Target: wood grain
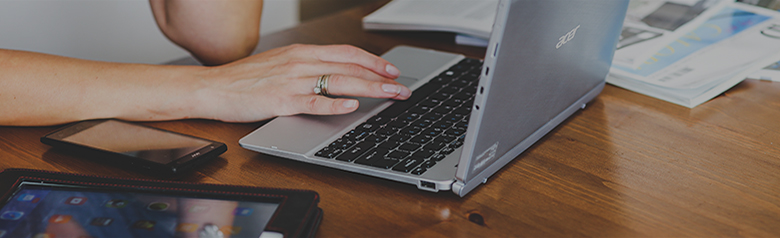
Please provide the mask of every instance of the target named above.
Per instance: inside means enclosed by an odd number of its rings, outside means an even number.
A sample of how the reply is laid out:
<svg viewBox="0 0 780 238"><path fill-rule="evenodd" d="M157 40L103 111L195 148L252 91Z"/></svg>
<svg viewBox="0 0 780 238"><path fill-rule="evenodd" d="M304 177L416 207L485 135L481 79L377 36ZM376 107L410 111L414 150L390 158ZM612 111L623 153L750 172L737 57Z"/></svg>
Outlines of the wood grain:
<svg viewBox="0 0 780 238"><path fill-rule="evenodd" d="M181 179L182 181L305 189L320 192L324 218L317 235L321 237L674 237L780 237L780 83L746 80L720 96L693 109L689 109L609 85L586 109L577 113L496 174L484 185L462 198L448 192L433 193L420 191L413 186L264 155L242 149L237 140L263 123L233 124L202 120L144 123L153 126L225 142L230 149L218 160ZM265 37L257 49L264 50L293 43L336 44L354 44L378 55L400 44L457 52L480 58L485 49L452 44L452 34L404 32L400 33L366 32L360 28L360 18L381 5L370 4L304 23L295 28ZM74 155L55 150L39 142L39 138L56 127L0 127L0 168L28 168L119 177L149 178L153 177L81 159Z"/></svg>

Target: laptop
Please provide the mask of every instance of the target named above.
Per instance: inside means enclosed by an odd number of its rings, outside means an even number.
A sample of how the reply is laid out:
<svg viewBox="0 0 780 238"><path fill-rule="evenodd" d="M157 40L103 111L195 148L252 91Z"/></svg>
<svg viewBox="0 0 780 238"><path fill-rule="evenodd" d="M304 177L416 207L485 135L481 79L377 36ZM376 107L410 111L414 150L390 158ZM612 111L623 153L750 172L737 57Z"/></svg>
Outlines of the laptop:
<svg viewBox="0 0 780 238"><path fill-rule="evenodd" d="M397 80L414 91L411 98L404 101L382 99L360 98L360 108L354 113L332 116L299 115L276 118L242 138L238 143L244 148L266 154L415 185L418 189L435 192L449 190L462 197L481 184L549 132L598 95L604 87L628 5L628 0L501 0L497 8L496 18L484 59L467 58L462 55L405 46L396 47L381 56L400 69L401 75Z"/></svg>

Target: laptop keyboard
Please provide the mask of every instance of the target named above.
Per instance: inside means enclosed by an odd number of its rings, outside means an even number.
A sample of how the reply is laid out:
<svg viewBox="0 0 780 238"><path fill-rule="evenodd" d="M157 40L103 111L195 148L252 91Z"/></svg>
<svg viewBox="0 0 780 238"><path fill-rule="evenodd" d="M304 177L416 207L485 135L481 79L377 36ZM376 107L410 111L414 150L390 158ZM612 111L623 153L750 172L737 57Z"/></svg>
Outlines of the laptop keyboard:
<svg viewBox="0 0 780 238"><path fill-rule="evenodd" d="M332 159L417 175L422 174L455 150L462 146L481 70L482 60L466 58L414 91L411 97L404 101L396 101L392 105L345 134L317 152L315 156Z"/></svg>

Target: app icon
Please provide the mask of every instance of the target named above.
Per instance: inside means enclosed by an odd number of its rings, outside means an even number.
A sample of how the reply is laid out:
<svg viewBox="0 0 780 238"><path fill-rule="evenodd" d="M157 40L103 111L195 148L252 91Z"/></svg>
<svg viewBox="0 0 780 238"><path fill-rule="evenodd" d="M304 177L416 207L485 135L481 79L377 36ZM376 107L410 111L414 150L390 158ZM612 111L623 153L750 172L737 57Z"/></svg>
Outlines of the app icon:
<svg viewBox="0 0 780 238"><path fill-rule="evenodd" d="M131 227L135 229L153 230L156 224L156 222L154 221L144 220L140 220L136 222L131 226Z"/></svg>
<svg viewBox="0 0 780 238"><path fill-rule="evenodd" d="M252 208L247 208L239 207L234 210L234 215L239 216L248 216L252 214L253 210Z"/></svg>
<svg viewBox="0 0 780 238"><path fill-rule="evenodd" d="M160 202L151 202L147 207L148 210L155 211L164 211L168 209L170 205L168 203Z"/></svg>
<svg viewBox="0 0 780 238"><path fill-rule="evenodd" d="M188 212L193 213L200 213L205 212L209 210L209 208L208 206L200 205L192 205L188 210Z"/></svg>
<svg viewBox="0 0 780 238"><path fill-rule="evenodd" d="M18 220L22 218L24 214L24 212L18 211L7 211L0 214L0 219L5 220Z"/></svg>
<svg viewBox="0 0 780 238"><path fill-rule="evenodd" d="M223 232L223 234L230 235L235 235L239 234L242 229L242 227L238 226L224 226L219 230Z"/></svg>
<svg viewBox="0 0 780 238"><path fill-rule="evenodd" d="M52 215L49 220L49 223L53 223L58 224L65 223L71 220L72 216L70 215L66 215L54 214L56 215Z"/></svg>
<svg viewBox="0 0 780 238"><path fill-rule="evenodd" d="M109 226L113 221L113 219L111 218L99 217L98 218L94 218L90 223L90 225L97 226Z"/></svg>
<svg viewBox="0 0 780 238"><path fill-rule="evenodd" d="M65 202L66 204L73 205L80 205L84 204L87 200L87 198L83 197L69 197Z"/></svg>
<svg viewBox="0 0 780 238"><path fill-rule="evenodd" d="M55 238L56 236L54 234L46 233L39 233L32 237L35 238Z"/></svg>
<svg viewBox="0 0 780 238"><path fill-rule="evenodd" d="M176 232L185 233L189 233L194 232L197 230L198 226L197 224L191 223L179 223L176 228Z"/></svg>
<svg viewBox="0 0 780 238"><path fill-rule="evenodd" d="M119 199L113 199L106 202L105 207L112 208L122 208L128 205L128 201Z"/></svg>
<svg viewBox="0 0 780 238"><path fill-rule="evenodd" d="M17 199L18 200L16 201L37 203L40 199L39 197L33 194L22 194L24 195L20 195Z"/></svg>

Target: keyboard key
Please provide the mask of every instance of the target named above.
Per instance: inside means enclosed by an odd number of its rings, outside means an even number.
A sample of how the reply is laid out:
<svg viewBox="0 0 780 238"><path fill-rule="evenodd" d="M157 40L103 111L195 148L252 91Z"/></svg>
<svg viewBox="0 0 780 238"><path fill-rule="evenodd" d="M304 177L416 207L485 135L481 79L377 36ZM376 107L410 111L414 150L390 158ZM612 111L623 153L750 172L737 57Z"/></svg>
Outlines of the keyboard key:
<svg viewBox="0 0 780 238"><path fill-rule="evenodd" d="M398 116L396 120L402 122L406 123L410 123L413 121L417 120L421 115L422 114L411 112L406 112L399 116Z"/></svg>
<svg viewBox="0 0 780 238"><path fill-rule="evenodd" d="M375 143L367 142L361 142L352 147L348 149L342 154L337 157L336 156L336 160L344 161L348 161L350 162L354 160L359 156L366 152L375 145L373 144Z"/></svg>
<svg viewBox="0 0 780 238"><path fill-rule="evenodd" d="M376 148L368 152L355 161L355 163L377 167L385 169L391 168L394 165L400 160L386 157L384 156L388 153L388 149Z"/></svg>
<svg viewBox="0 0 780 238"><path fill-rule="evenodd" d="M447 93L451 95L457 93L461 91L461 87L455 86L448 86L439 90L439 92L446 93ZM459 81L457 80L452 83ZM453 83L449 84L452 85L452 84Z"/></svg>
<svg viewBox="0 0 780 238"><path fill-rule="evenodd" d="M405 143L398 147L399 151L400 150L412 152L410 151L414 151L420 148L421 146L420 144L412 143Z"/></svg>
<svg viewBox="0 0 780 238"><path fill-rule="evenodd" d="M418 106L427 107L432 108L438 106L441 101L437 100L424 100L419 103L418 102Z"/></svg>
<svg viewBox="0 0 780 238"><path fill-rule="evenodd" d="M356 127L355 130L361 132L372 132L378 129L379 129L379 124L374 124L366 122L365 122Z"/></svg>
<svg viewBox="0 0 780 238"><path fill-rule="evenodd" d="M378 167L378 168L387 169L391 168L399 162L400 160L393 158L381 156L376 156L376 157L369 161L369 166Z"/></svg>
<svg viewBox="0 0 780 238"><path fill-rule="evenodd" d="M384 137L380 137L372 134L367 137L366 137L365 141L369 141L375 143L379 143L385 140L385 138Z"/></svg>
<svg viewBox="0 0 780 238"><path fill-rule="evenodd" d="M424 144L430 142L433 138L432 136L422 135L418 135L414 137L410 139L409 138L409 142L417 143L420 144Z"/></svg>
<svg viewBox="0 0 780 238"><path fill-rule="evenodd" d="M379 137L387 137L396 134L398 129L389 128L385 127L385 128L380 129L375 132L375 135Z"/></svg>
<svg viewBox="0 0 780 238"><path fill-rule="evenodd" d="M444 133L455 136L460 136L464 134L465 132L465 130L461 130L454 128L452 128L448 130L444 132Z"/></svg>
<svg viewBox="0 0 780 238"><path fill-rule="evenodd" d="M336 157L336 156L342 152L342 150L329 147L326 147L315 153L315 156L331 159Z"/></svg>
<svg viewBox="0 0 780 238"><path fill-rule="evenodd" d="M449 144L448 147L454 148L458 148L460 147L464 144L463 141L459 140L455 140L455 141Z"/></svg>
<svg viewBox="0 0 780 238"><path fill-rule="evenodd" d="M464 90L460 92L452 96L452 97L460 99L465 100L471 99L474 95L475 91L473 92L469 90Z"/></svg>
<svg viewBox="0 0 780 238"><path fill-rule="evenodd" d="M436 161L440 161L444 159L448 155L444 154L438 153L440 154L436 154L431 157L431 159L435 160Z"/></svg>
<svg viewBox="0 0 780 238"><path fill-rule="evenodd" d="M413 158L426 159L433 155L435 152L436 151L426 150L420 150L411 155Z"/></svg>
<svg viewBox="0 0 780 238"><path fill-rule="evenodd" d="M398 120L394 121L393 121L387 124L386 128L390 130L396 131L407 126L409 122L402 121Z"/></svg>
<svg viewBox="0 0 780 238"><path fill-rule="evenodd" d="M450 83L449 86L455 87L459 89L467 87L468 86L472 83L472 80L464 79L457 79L459 80L455 80ZM459 91L461 90L457 90Z"/></svg>
<svg viewBox="0 0 780 238"><path fill-rule="evenodd" d="M432 121L436 121L440 119L443 115L442 113L434 112L430 112L428 113L423 115L420 119L423 119Z"/></svg>
<svg viewBox="0 0 780 238"><path fill-rule="evenodd" d="M396 134L396 135L391 136L389 140L388 138L388 141L392 141L400 143L408 140L412 137L407 135Z"/></svg>
<svg viewBox="0 0 780 238"><path fill-rule="evenodd" d="M401 135L408 136L412 136L416 135L420 132L422 128L414 126L410 126L400 130L399 131L398 133Z"/></svg>
<svg viewBox="0 0 780 238"><path fill-rule="evenodd" d="M421 159L413 158L409 158L399 163L392 168L393 170L401 172L409 172L423 162L423 160Z"/></svg>
<svg viewBox="0 0 780 238"><path fill-rule="evenodd" d="M439 76L429 81L429 83L436 85L445 85L451 82L454 78L455 77L447 76Z"/></svg>
<svg viewBox="0 0 780 238"><path fill-rule="evenodd" d="M427 168L419 167L417 168L416 168L409 173L416 175L421 175L427 171Z"/></svg>
<svg viewBox="0 0 780 238"><path fill-rule="evenodd" d="M441 128L431 127L433 128L429 128L422 132L421 135L425 135L433 137L438 135L442 133L445 130Z"/></svg>
<svg viewBox="0 0 780 238"><path fill-rule="evenodd" d="M445 105L441 105L432 111L440 113L442 114L446 114L451 112L456 109L452 106Z"/></svg>
<svg viewBox="0 0 780 238"><path fill-rule="evenodd" d="M437 92L437 93L430 96L431 99L442 100L442 101L450 98L453 94L444 92Z"/></svg>
<svg viewBox="0 0 780 238"><path fill-rule="evenodd" d="M357 134L356 132L352 138L354 141L359 141L364 139L370 135L370 133L368 132L358 132Z"/></svg>
<svg viewBox="0 0 780 238"><path fill-rule="evenodd" d="M437 151L443 148L447 145L446 143L436 142L433 142L429 143L424 146L423 147L424 150Z"/></svg>
<svg viewBox="0 0 780 238"><path fill-rule="evenodd" d="M391 120L393 118L389 117L385 117L379 116L377 115L367 120L367 123L371 123L377 125L381 125L385 124Z"/></svg>
<svg viewBox="0 0 780 238"><path fill-rule="evenodd" d="M417 126L415 127L425 128L429 126L432 122L431 120L423 119L419 119L409 124L412 126Z"/></svg>
<svg viewBox="0 0 780 238"><path fill-rule="evenodd" d="M449 143L457 138L457 137L445 134L444 134L435 138L434 137L434 142L445 143Z"/></svg>
<svg viewBox="0 0 780 238"><path fill-rule="evenodd" d="M429 168L433 167L436 163L438 161L432 160L427 160L425 161L418 167L423 168Z"/></svg>
<svg viewBox="0 0 780 238"><path fill-rule="evenodd" d="M380 148L391 149L395 149L399 144L400 146L400 142L391 140L390 140L383 142L376 146Z"/></svg>
<svg viewBox="0 0 780 238"><path fill-rule="evenodd" d="M453 111L455 113L461 114L464 115L470 115L471 113L471 108L473 105L474 104L470 104L466 106L463 106ZM464 104L462 105L467 105L465 104Z"/></svg>
<svg viewBox="0 0 780 238"><path fill-rule="evenodd" d="M405 152L396 150L387 155L387 157L396 159L400 160L405 158L408 157L409 153L410 152Z"/></svg>
<svg viewBox="0 0 780 238"><path fill-rule="evenodd" d="M411 113L415 113L417 115L421 115L429 112L432 108L433 107L423 106L419 104L417 106L410 108L407 112Z"/></svg>
<svg viewBox="0 0 780 238"><path fill-rule="evenodd" d="M450 124L443 122L438 122L434 124L430 127L432 128L436 128L445 129L451 127L451 124Z"/></svg>

